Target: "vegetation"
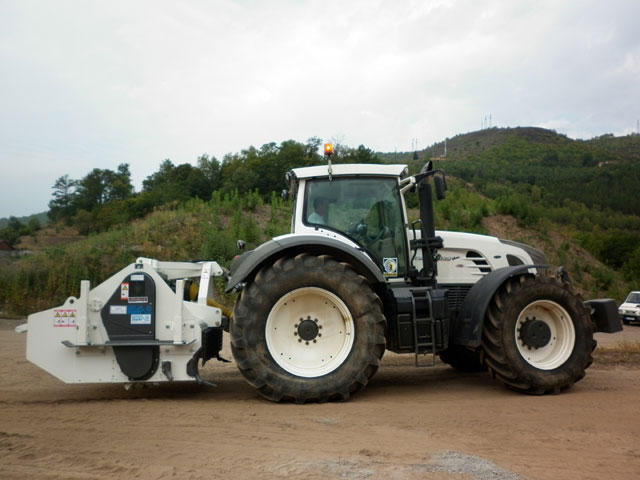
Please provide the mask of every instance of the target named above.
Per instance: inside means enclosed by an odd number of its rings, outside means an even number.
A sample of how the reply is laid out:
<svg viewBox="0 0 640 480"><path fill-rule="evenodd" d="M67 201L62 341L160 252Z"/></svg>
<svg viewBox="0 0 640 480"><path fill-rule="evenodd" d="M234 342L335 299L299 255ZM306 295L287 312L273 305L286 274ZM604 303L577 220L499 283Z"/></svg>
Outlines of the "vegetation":
<svg viewBox="0 0 640 480"><path fill-rule="evenodd" d="M175 202L180 203L192 198L209 200L214 192L224 194L257 192L263 200L268 200L273 192L286 188L284 176L291 168L319 164L322 160L318 153L322 141L314 136L304 144L290 140L280 144L270 143L259 148L251 147L237 154L227 154L221 163L215 158L204 154L198 158L195 165L187 164L175 165L168 159L164 160L157 171L146 178L140 192L134 192L128 164L121 164L116 171L95 169L79 180L70 179L68 174L58 178L53 186L54 191L48 214L53 221L61 220L77 228L81 235L104 231L116 225L122 225L133 219L139 218L168 203ZM378 159L372 151L361 145L357 148L350 148L339 145L335 153L335 161L342 163L378 163Z"/></svg>
<svg viewBox="0 0 640 480"><path fill-rule="evenodd" d="M640 366L640 341L624 341L613 346L607 346L599 347L594 353L594 363L599 366L603 367L632 366Z"/></svg>
<svg viewBox="0 0 640 480"><path fill-rule="evenodd" d="M78 181L65 175L56 180L48 215L58 225L66 224L87 237L72 244L46 248L33 255L15 259L3 258L0 270L0 312L24 314L61 303L70 294L77 295L80 279L89 279L94 286L141 255L166 260L196 260L211 257L226 267L237 253L236 239L243 238L251 249L271 237L288 232L292 205L278 194L287 187L283 175L292 168L324 163L319 154L321 140L314 137L303 143L288 141L268 144L225 156L221 162L205 153L192 164L176 165L165 159L156 171L146 178L139 193L132 188L128 164L121 164L115 171L94 169ZM640 283L640 135L617 138L607 135L588 141L575 141L551 131L533 128L512 129L492 129L460 135L448 140L446 161L439 160L444 150L442 142L420 152L376 154L366 147L351 148L337 144L333 163L408 163L413 173L419 170L428 158L435 157L437 166L447 170L449 190L446 199L435 203L437 228L489 234L491 218L516 218L515 233L508 238L540 247L553 263L566 265L580 290L591 296L621 297ZM0 232L0 237L14 245L20 235L37 235L38 223L11 218ZM411 219L417 219L416 199L409 199ZM588 257L581 246L601 262Z"/></svg>
<svg viewBox="0 0 640 480"><path fill-rule="evenodd" d="M10 218L15 218L23 224L29 224L29 222L37 220L39 224L43 226L48 223L49 219L46 212L40 212L42 213L33 214L28 216L20 217L8 217L0 218L0 229L6 228L9 222Z"/></svg>
<svg viewBox="0 0 640 480"><path fill-rule="evenodd" d="M140 256L145 256L163 260L187 260L214 259L227 268L237 252L236 241L239 237L247 242L247 248L254 248L271 236L285 233L289 228L291 205L276 196L269 205L264 205L260 196L254 192L245 194L215 194L209 202L192 198L182 203L173 202L157 209L147 217L67 245L46 248L35 254L8 261L0 267L0 310L6 313L23 314L44 309L63 302L69 295L78 296L81 279L88 279L95 286Z"/></svg>
<svg viewBox="0 0 640 480"><path fill-rule="evenodd" d="M6 241L10 246L14 246L18 241L20 237L28 235L34 235L41 227L39 219L35 216L30 217L26 223L24 223L16 217L12 216L8 218L8 219L4 227L0 229L0 240Z"/></svg>

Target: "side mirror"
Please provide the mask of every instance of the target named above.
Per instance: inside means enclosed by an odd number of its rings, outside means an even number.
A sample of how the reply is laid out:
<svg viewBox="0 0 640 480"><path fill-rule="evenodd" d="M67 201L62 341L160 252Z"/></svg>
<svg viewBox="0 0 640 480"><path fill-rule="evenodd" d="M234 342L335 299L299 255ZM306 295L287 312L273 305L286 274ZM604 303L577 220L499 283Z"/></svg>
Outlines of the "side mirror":
<svg viewBox="0 0 640 480"><path fill-rule="evenodd" d="M435 174L437 175L435 176L434 177L434 181L436 194L436 198L439 200L443 200L445 198L446 184L444 179L443 176Z"/></svg>
<svg viewBox="0 0 640 480"><path fill-rule="evenodd" d="M426 173L432 170L433 170L433 164L431 160L428 160L422 168L420 172L422 174Z"/></svg>
<svg viewBox="0 0 640 480"><path fill-rule="evenodd" d="M240 250L244 250L246 247L246 243L242 240L237 240L236 244L238 249Z"/></svg>

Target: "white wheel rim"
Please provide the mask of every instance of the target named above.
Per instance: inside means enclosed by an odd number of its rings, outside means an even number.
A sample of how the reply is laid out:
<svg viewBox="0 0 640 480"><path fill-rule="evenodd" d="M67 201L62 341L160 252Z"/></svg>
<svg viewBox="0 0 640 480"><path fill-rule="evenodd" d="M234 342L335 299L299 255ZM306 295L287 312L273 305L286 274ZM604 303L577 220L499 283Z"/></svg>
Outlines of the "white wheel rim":
<svg viewBox="0 0 640 480"><path fill-rule="evenodd" d="M565 309L557 303L549 300L540 300L531 303L523 309L517 320L515 333L517 348L522 357L531 365L542 370L551 370L557 368L566 362L573 351L575 343L575 331L571 317ZM550 329L550 340L546 345L538 348L527 346L520 335L520 331L525 321L533 319L543 321Z"/></svg>
<svg viewBox="0 0 640 480"><path fill-rule="evenodd" d="M293 375L310 378L325 375L337 369L346 359L351 351L354 340L354 321L347 307L339 297L324 289L313 287L306 287L291 291L279 299L271 310L266 321L265 334L268 351L279 366ZM314 339L301 339L299 327L302 321L311 321L317 325L317 334Z"/></svg>

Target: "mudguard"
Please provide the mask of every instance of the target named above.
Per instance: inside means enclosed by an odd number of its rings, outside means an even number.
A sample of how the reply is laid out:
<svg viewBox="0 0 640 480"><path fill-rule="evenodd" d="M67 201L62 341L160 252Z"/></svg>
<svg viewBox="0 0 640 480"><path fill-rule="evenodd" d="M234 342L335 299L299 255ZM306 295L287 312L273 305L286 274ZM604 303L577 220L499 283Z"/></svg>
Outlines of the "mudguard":
<svg viewBox="0 0 640 480"><path fill-rule="evenodd" d="M239 291L243 283L251 279L263 266L274 262L283 255L296 255L300 253L323 254L330 255L340 261L349 263L358 274L362 275L373 284L386 282L379 266L374 263L371 258L361 251L340 241L331 238L312 235L293 235L275 238L261 245L254 250L243 254L231 264L231 275L227 285L226 292Z"/></svg>
<svg viewBox="0 0 640 480"><path fill-rule="evenodd" d="M453 323L453 337L451 343L474 348L480 346L482 335L482 328L487 309L491 300L498 289L507 279L517 275L525 274L530 269L550 268L545 265L518 265L498 269L491 272L484 277L473 286L466 297L457 318Z"/></svg>

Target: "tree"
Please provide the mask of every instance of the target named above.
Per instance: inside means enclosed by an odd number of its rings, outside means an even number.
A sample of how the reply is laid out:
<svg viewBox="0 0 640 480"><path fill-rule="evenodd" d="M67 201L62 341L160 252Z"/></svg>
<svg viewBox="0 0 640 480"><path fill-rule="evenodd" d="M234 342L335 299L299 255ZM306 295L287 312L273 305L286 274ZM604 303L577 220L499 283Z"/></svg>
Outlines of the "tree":
<svg viewBox="0 0 640 480"><path fill-rule="evenodd" d="M107 195L107 201L120 200L124 200L130 197L133 193L134 189L131 183L131 174L129 168L129 164L120 164L117 168L117 172L113 172L109 170L105 170L105 176Z"/></svg>
<svg viewBox="0 0 640 480"><path fill-rule="evenodd" d="M96 207L115 200L123 200L129 197L133 194L133 188L130 177L129 164L120 164L116 172L106 169L94 169L76 184L76 195L74 203L77 209L84 209L90 211Z"/></svg>
<svg viewBox="0 0 640 480"><path fill-rule="evenodd" d="M221 179L221 169L220 164L215 157L209 157L206 153L197 158L197 167L205 178L208 184L209 193L208 196L210 196L212 192L216 190L220 187Z"/></svg>
<svg viewBox="0 0 640 480"><path fill-rule="evenodd" d="M77 181L70 179L68 174L67 174L58 178L52 187L54 189L53 198L49 203L50 210L47 214L51 220L57 220L61 218L69 217L73 214L75 210L73 205L75 196L75 189L77 185Z"/></svg>
<svg viewBox="0 0 640 480"><path fill-rule="evenodd" d="M216 159L205 154L198 158L198 167L186 163L176 166L168 159L164 160L161 164L159 170L148 177L143 182L143 192L151 196L155 205L159 205L167 202L176 200L180 201L195 197L209 200L213 191L220 185L220 167Z"/></svg>
<svg viewBox="0 0 640 480"><path fill-rule="evenodd" d="M346 163L381 163L381 162L377 155L371 149L367 148L363 145L360 145L356 148L345 148L341 156L340 160Z"/></svg>

